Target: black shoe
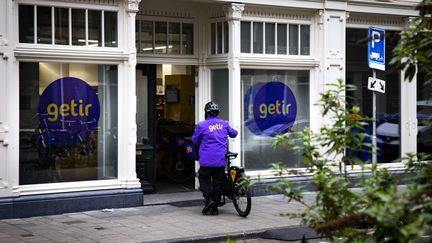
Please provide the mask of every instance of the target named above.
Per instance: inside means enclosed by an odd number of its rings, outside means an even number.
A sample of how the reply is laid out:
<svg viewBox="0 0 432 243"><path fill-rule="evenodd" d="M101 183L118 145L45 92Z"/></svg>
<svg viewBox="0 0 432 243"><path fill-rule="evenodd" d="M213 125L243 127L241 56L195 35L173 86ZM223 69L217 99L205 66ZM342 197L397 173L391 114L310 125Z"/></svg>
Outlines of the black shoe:
<svg viewBox="0 0 432 243"><path fill-rule="evenodd" d="M210 215L218 215L219 213L218 208L219 207L216 206L212 207L210 211Z"/></svg>
<svg viewBox="0 0 432 243"><path fill-rule="evenodd" d="M215 203L214 201L210 199L210 200L207 201L202 211L202 214L208 214L212 208L216 205L216 201Z"/></svg>

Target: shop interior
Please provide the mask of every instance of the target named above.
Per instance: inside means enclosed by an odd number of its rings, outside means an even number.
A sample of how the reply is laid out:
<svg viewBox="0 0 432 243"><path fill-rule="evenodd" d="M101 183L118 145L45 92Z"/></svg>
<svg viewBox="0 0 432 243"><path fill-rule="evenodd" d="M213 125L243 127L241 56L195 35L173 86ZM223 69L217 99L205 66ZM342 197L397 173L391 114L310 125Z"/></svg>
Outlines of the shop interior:
<svg viewBox="0 0 432 243"><path fill-rule="evenodd" d="M155 193L168 193L194 190L195 166L195 148L191 141L191 137L194 131L195 117L195 66L162 64L152 65L138 64L136 76L137 102L137 133L138 143L150 144L153 149L153 165L149 167L155 175L150 175L150 181Z"/></svg>

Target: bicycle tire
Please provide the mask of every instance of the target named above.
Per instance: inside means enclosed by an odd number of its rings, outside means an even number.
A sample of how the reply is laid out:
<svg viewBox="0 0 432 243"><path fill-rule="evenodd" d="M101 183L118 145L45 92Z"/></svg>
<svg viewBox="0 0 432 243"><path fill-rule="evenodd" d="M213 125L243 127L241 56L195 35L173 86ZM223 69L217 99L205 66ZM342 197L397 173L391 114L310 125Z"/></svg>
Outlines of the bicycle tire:
<svg viewBox="0 0 432 243"><path fill-rule="evenodd" d="M238 184L234 186L234 198L233 203L236 210L239 215L243 217L247 217L250 213L252 204L252 202L250 189L251 188L245 185L238 185ZM246 177L244 173L241 173L239 177L239 181ZM244 203L243 200L247 200Z"/></svg>
<svg viewBox="0 0 432 243"><path fill-rule="evenodd" d="M180 151L167 151L164 156L163 163L162 162L164 174L172 181L180 183L185 182L191 179L195 174L195 163L193 159L188 158Z"/></svg>

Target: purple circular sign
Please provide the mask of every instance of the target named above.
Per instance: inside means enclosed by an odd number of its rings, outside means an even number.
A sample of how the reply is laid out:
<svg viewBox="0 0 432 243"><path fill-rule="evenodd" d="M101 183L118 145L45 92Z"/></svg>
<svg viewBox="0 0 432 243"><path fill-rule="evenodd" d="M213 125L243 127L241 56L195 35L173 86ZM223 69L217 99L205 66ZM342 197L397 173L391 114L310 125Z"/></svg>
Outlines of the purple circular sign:
<svg viewBox="0 0 432 243"><path fill-rule="evenodd" d="M296 118L297 110L297 106L295 96L289 87L279 81L273 81L266 83L259 83L252 86L246 93L244 97L244 117L246 126L256 135L265 136L274 136L285 133L293 126Z"/></svg>
<svg viewBox="0 0 432 243"><path fill-rule="evenodd" d="M47 86L40 98L38 109L40 128L46 131L50 138L49 140L51 144L69 144L81 141L91 134L91 132L97 128L100 114L100 104L96 92L87 83L80 79L72 77L64 77L56 80Z"/></svg>

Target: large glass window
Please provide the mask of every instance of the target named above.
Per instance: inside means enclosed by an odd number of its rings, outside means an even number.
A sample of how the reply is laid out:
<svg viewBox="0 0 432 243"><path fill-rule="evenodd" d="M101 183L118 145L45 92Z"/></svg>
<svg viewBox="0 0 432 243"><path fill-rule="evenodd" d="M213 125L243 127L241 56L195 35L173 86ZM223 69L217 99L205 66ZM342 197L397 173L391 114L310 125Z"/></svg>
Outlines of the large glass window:
<svg viewBox="0 0 432 243"><path fill-rule="evenodd" d="M100 180L117 178L117 123L118 119L117 110L117 66L90 64L41 63L20 62L19 69L20 104L19 167L19 180L21 185L32 184L92 180Z"/></svg>
<svg viewBox="0 0 432 243"><path fill-rule="evenodd" d="M265 53L268 54L275 54L275 45L276 47L275 40L275 24L273 23L266 23L265 28L265 49Z"/></svg>
<svg viewBox="0 0 432 243"><path fill-rule="evenodd" d="M182 39L181 37L182 45L182 54L193 54L193 42L194 44L193 37L193 24L183 23L182 26Z"/></svg>
<svg viewBox="0 0 432 243"><path fill-rule="evenodd" d="M386 31L386 71L376 70L377 78L386 81L386 87L385 94L379 93L376 94L376 107L377 141L378 151L377 162L382 163L392 162L400 157L400 103L401 99L400 92L400 71L396 68L388 63L391 59L391 54L399 39L399 32L391 31ZM361 41L368 37L367 29L347 29L346 34L346 83L356 85L358 90L346 94L354 98L352 102L360 107L361 114L371 118L373 117L372 110L372 91L368 90L368 77L372 77L372 69L368 68L367 57L367 42ZM371 153L360 153L360 158L364 161L371 160ZM366 133L372 135L372 125L369 121L369 125L364 128ZM370 137L365 141L371 142Z"/></svg>
<svg viewBox="0 0 432 243"><path fill-rule="evenodd" d="M308 126L309 126L309 71L279 70L257 70L241 69L242 94L243 104L242 148L245 167L249 170L258 170L269 169L272 163L281 162L285 165L291 168L304 167L303 158L284 148L274 148L272 145L272 137L292 131L299 131Z"/></svg>

